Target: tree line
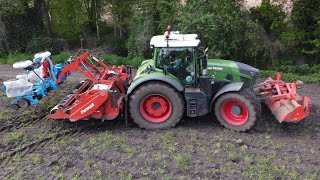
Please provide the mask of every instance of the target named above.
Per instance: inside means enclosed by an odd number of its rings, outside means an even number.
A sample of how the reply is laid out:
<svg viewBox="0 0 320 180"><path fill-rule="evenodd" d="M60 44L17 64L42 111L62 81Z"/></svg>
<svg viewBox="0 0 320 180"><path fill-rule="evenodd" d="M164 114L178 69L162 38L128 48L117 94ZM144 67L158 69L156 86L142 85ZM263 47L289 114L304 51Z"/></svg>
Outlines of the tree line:
<svg viewBox="0 0 320 180"><path fill-rule="evenodd" d="M204 45L209 48L209 56L213 58L231 59L247 63L258 67L275 66L282 64L316 64L320 62L320 0L292 0L292 11L284 11L284 5L290 0L263 0L259 6L248 9L244 7L243 0L108 0L0 0L0 56L5 56L11 53L31 53L50 49L55 55L66 49L79 47L79 35L84 35L86 39L86 47L93 48L98 46L106 48L107 52L131 58L138 56L150 57L149 40L154 35L163 34L167 25L171 25L174 30L178 30L182 33L195 33L199 35Z"/></svg>

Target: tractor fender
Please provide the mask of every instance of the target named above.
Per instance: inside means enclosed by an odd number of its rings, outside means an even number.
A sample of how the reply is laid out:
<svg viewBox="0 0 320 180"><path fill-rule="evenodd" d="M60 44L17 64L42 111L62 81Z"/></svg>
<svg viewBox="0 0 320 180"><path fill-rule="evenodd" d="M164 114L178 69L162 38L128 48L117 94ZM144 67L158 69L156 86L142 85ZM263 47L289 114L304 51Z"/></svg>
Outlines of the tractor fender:
<svg viewBox="0 0 320 180"><path fill-rule="evenodd" d="M148 81L160 81L165 82L173 86L177 91L182 92L184 89L184 87L178 82L170 78L164 76L154 75L148 75L144 77L143 77L132 83L131 84L128 89L127 94L131 94L136 87L141 84Z"/></svg>
<svg viewBox="0 0 320 180"><path fill-rule="evenodd" d="M228 84L221 88L215 95L212 99L211 101L210 108L210 112L211 112L215 101L219 96L225 93L230 92L236 92L240 91L243 86L244 82L234 82L229 84Z"/></svg>

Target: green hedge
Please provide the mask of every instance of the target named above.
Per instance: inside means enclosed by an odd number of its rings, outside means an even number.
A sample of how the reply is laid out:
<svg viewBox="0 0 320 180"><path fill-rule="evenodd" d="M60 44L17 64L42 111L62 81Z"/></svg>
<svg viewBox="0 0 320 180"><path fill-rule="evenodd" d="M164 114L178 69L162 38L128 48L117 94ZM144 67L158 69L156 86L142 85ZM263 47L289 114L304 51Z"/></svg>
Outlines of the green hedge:
<svg viewBox="0 0 320 180"><path fill-rule="evenodd" d="M104 62L110 65L127 65L135 68L139 67L144 58L141 57L136 57L132 59L126 58L128 57L123 57L115 55L104 55L100 57L104 60ZM33 59L33 55L29 54L11 54L9 55L4 57L0 57L0 64L12 64L19 61L27 60L31 60ZM59 63L63 63L67 61L70 56L74 56L75 55L67 52L63 52L57 55L52 55L51 58L55 64Z"/></svg>
<svg viewBox="0 0 320 180"><path fill-rule="evenodd" d="M104 55L99 57L100 58L107 64L112 66L115 65L125 65L130 66L135 68L139 67L141 63L143 60L144 59L140 57L136 57L132 59L126 58L128 57L123 57L115 55ZM64 52L57 55L52 56L52 61L53 59L54 63L63 63L71 56L73 56L69 53Z"/></svg>
<svg viewBox="0 0 320 180"><path fill-rule="evenodd" d="M275 78L275 75L278 71L282 76L282 80L290 82L300 80L304 82L304 83L319 84L320 84L320 71L317 73L309 74L305 75L301 75L293 73L280 71L270 70L261 70L260 72L260 76L261 78L265 78L270 77Z"/></svg>
<svg viewBox="0 0 320 180"><path fill-rule="evenodd" d="M291 73L304 76L309 75L316 74L320 73L320 64L318 65L310 65L306 64L304 65L299 66L295 65L282 65L274 67L271 67L270 70L272 70L282 72Z"/></svg>
<svg viewBox="0 0 320 180"><path fill-rule="evenodd" d="M135 57L132 59L125 57L123 57L115 55L105 55L100 57L104 60L104 62L110 65L125 65L130 66L135 68L139 67L144 58L140 57Z"/></svg>
<svg viewBox="0 0 320 180"><path fill-rule="evenodd" d="M57 55L52 55L51 58L54 63L54 64L61 63L62 63L62 64L68 60L71 55L72 57L72 54L71 53L63 52Z"/></svg>
<svg viewBox="0 0 320 180"><path fill-rule="evenodd" d="M12 64L19 61L31 60L33 59L33 55L29 54L24 54L18 53L16 54L11 54L7 56L1 57L0 58L0 64Z"/></svg>

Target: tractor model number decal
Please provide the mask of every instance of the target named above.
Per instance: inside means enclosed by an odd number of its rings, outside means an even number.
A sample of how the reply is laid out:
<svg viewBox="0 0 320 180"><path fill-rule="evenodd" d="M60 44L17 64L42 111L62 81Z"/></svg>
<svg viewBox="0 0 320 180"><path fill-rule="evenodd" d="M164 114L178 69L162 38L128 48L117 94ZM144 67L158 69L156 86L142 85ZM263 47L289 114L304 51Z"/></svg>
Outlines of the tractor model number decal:
<svg viewBox="0 0 320 180"><path fill-rule="evenodd" d="M92 104L90 105L84 109L82 111L81 109L81 114L84 114L85 113L94 107L94 103L90 103Z"/></svg>
<svg viewBox="0 0 320 180"><path fill-rule="evenodd" d="M225 68L219 67L211 67L207 69L212 70L217 70L221 71Z"/></svg>

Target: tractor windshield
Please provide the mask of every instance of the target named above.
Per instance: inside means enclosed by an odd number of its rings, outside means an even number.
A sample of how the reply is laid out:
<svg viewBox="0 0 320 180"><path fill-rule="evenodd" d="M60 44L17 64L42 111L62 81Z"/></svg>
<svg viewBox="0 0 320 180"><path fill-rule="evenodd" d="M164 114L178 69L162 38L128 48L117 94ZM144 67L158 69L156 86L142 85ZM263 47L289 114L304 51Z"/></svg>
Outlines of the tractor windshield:
<svg viewBox="0 0 320 180"><path fill-rule="evenodd" d="M166 68L168 71L170 73L177 77L182 83L186 85L190 85L194 84L195 80L195 67L194 56L194 52L193 48L173 48L169 47L171 48L161 48L158 55L157 62L156 61L157 68L162 69Z"/></svg>

